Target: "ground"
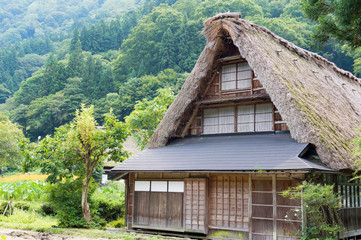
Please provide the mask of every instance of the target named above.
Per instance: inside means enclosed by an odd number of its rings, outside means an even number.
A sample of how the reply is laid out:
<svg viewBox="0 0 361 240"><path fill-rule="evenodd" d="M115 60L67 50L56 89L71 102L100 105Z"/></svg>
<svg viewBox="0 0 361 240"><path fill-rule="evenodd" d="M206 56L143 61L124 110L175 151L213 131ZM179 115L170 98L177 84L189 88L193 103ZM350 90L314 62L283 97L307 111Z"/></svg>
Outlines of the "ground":
<svg viewBox="0 0 361 240"><path fill-rule="evenodd" d="M94 238L81 237L79 236L60 235L56 234L46 233L37 232L20 230L10 229L0 229L0 236L3 235L5 236L6 240L90 240ZM105 240L105 238L96 238L99 240Z"/></svg>
<svg viewBox="0 0 361 240"><path fill-rule="evenodd" d="M44 232L38 232L21 230L13 229L0 228L0 240L3 240L2 235L4 236L6 240L96 240L110 240L110 238L98 237L94 238L90 237L86 237L86 235L97 236L102 236L95 232L100 230L89 230L91 232L86 232L87 230L73 229L66 230L64 231L70 234L55 234ZM165 239L180 240L191 240L188 238L168 237L164 237L152 235L144 234L145 235L140 235L133 233L126 233L129 234L125 239L134 240L161 240ZM113 235L112 239L117 238L115 239L121 240L116 233L112 233L108 232L108 234ZM84 236L74 236L79 234Z"/></svg>

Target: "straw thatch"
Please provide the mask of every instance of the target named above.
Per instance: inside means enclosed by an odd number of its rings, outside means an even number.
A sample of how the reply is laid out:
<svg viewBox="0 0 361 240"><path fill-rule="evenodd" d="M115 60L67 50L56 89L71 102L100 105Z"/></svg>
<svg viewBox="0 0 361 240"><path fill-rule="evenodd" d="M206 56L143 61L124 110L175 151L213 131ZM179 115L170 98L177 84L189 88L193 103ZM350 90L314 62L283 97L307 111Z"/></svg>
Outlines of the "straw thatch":
<svg viewBox="0 0 361 240"><path fill-rule="evenodd" d="M353 140L357 134L356 128L361 126L361 95L360 80L348 72L338 68L332 63L318 55L298 47L274 34L267 29L241 19L239 13L218 14L207 20L203 32L207 39L207 43L194 68L174 102L171 106L148 144L148 148L163 147L171 137L179 136L194 108L194 102L199 99L208 81L210 80L215 63L220 54L233 44L237 47L242 57L247 60L286 122L294 139L301 143L310 143L314 144L323 163L335 169L354 168L352 156L352 151L354 147Z"/></svg>

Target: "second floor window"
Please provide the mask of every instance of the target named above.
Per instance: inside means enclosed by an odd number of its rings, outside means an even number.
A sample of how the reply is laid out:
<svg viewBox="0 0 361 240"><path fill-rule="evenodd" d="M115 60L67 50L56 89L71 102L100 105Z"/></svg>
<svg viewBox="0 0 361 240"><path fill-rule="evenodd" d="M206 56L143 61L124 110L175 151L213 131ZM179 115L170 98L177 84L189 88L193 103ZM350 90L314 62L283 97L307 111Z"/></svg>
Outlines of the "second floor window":
<svg viewBox="0 0 361 240"><path fill-rule="evenodd" d="M219 108L214 108L204 109L203 114L203 134L231 133L234 132L252 132L273 131L273 107L272 103L266 103L264 104L240 105L236 106Z"/></svg>
<svg viewBox="0 0 361 240"><path fill-rule="evenodd" d="M228 90L245 89L249 89L251 88L252 80L252 70L248 64L247 62L240 62L242 63L231 64L222 66L221 79L221 90Z"/></svg>

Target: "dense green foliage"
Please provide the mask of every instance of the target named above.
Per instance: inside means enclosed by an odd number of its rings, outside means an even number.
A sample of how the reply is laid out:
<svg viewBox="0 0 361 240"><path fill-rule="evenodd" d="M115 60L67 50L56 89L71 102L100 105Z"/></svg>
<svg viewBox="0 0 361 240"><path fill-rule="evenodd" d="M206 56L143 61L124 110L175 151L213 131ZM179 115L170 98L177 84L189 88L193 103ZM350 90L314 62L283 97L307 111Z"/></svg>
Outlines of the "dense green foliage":
<svg viewBox="0 0 361 240"><path fill-rule="evenodd" d="M302 9L307 17L312 20L317 22L316 30L314 37L321 42L327 42L331 38L335 38L340 41L345 41L354 47L361 46L361 0L301 0Z"/></svg>
<svg viewBox="0 0 361 240"><path fill-rule="evenodd" d="M81 203L83 214L85 219L90 222L91 218L89 206L87 202L89 187L95 168L105 160L122 161L128 156L122 145L128 136L128 132L122 122L119 122L111 112L105 116L104 125L104 129L96 129L97 123L93 115L93 106L86 108L83 104L81 110L77 110L73 121L69 124L58 127L53 137L48 135L37 144L28 144L23 147L26 158L24 164L25 170L36 167L40 168L42 172L50 174L48 180L53 183L59 182L63 179L73 179L75 175L83 182L81 190L82 194Z"/></svg>
<svg viewBox="0 0 361 240"><path fill-rule="evenodd" d="M303 208L305 212L307 221L307 225L303 227L300 233L302 240L315 239L339 239L339 234L343 229L339 215L339 211L341 207L341 199L334 191L334 186L332 185L315 184L310 182L304 181L301 185L289 189L283 192L281 195L291 199L298 199L302 200ZM300 209L294 213L302 220L302 213Z"/></svg>
<svg viewBox="0 0 361 240"><path fill-rule="evenodd" d="M307 20L300 7L300 0L232 0L228 1L216 0L151 0L137 1L125 0L117 2L112 0L94 2L90 1L84 2L78 0L79 4L61 2L54 4L64 4L64 16L72 16L57 27L39 31L43 33L34 37L0 49L0 104L7 99L5 104L0 105L0 111L7 111L12 121L22 125L25 135L33 141L48 134L53 134L56 128L70 122L73 118L75 110L79 108L82 103L94 105L96 120L103 125L102 115L112 108L116 117L122 120L133 111L135 103L144 99L151 100L156 96L158 89L169 87L177 94L187 74L192 69L205 43L201 32L204 20L219 12L241 11L244 18L266 27L275 33L299 46L319 53L343 68L361 77L361 49L355 49L352 53L349 46L329 41L322 47L312 37L315 31L315 23ZM36 21L47 20L54 7L37 12ZM77 21L73 21L70 28L68 22L82 12L85 13ZM23 8L16 11L19 17L28 15ZM132 9L126 11L124 7L118 10L112 8L122 5ZM35 10L39 3L34 0L32 6ZM85 16L86 11L90 12L91 20ZM33 24L35 29L41 28L39 24ZM5 9L11 9L12 4L7 4ZM113 15L117 10L120 16ZM65 33L59 38L59 32ZM23 6L31 1L24 1Z"/></svg>
<svg viewBox="0 0 361 240"><path fill-rule="evenodd" d="M2 2L2 7L0 11L0 17L1 21L0 28L0 46L6 45L10 43L18 42L23 39L34 37L43 37L44 35L65 34L75 26L81 26L105 18L114 18L122 14L129 9L135 7L136 1L132 0L105 0L99 1L95 0L53 1L27 0L18 0L16 1L8 1Z"/></svg>
<svg viewBox="0 0 361 240"><path fill-rule="evenodd" d="M82 196L82 180L80 179L73 180L68 180L64 182L60 182L50 188L47 194L49 202L53 205L56 210L59 223L59 226L64 227L90 227L89 223L83 218L81 202ZM96 187L94 183L89 185L89 197L95 191ZM89 201L91 207L92 205L93 201ZM94 209L93 214L96 212L95 208L91 208Z"/></svg>
<svg viewBox="0 0 361 240"><path fill-rule="evenodd" d="M132 132L133 137L134 136L138 146L142 149L146 146L158 125L162 119L167 110L168 106L172 103L175 98L174 93L169 89L160 89L157 96L153 100L149 100L145 99L142 101L138 101L134 108L134 111L130 115L125 118L126 123L128 127Z"/></svg>
<svg viewBox="0 0 361 240"><path fill-rule="evenodd" d="M21 153L20 144L24 139L23 133L17 124L12 123L6 115L0 113L0 166L2 169L7 166L16 166L20 163L21 157Z"/></svg>
<svg viewBox="0 0 361 240"><path fill-rule="evenodd" d="M9 200L14 200L35 201L41 199L45 185L43 182L37 181L23 181L21 182L16 182L10 183L4 182L0 182L0 199Z"/></svg>

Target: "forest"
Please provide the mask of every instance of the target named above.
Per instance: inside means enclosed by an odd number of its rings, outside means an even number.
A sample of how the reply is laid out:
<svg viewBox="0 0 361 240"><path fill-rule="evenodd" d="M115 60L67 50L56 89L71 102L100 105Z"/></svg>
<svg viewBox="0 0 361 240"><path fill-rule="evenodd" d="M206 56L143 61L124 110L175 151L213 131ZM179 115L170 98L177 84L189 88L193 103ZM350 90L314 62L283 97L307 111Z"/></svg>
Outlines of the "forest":
<svg viewBox="0 0 361 240"><path fill-rule="evenodd" d="M88 219L83 220L80 205L74 205L77 216L67 216L68 210L61 204L70 200L56 193L74 188L79 190L72 193L72 198L81 199L81 181L70 181L74 175L87 178L91 206L104 206L97 212L91 212L97 219L95 223L103 226L108 222L120 225L118 217L125 213L111 216L112 211L120 211L124 203L115 204L115 200L125 193L120 188L111 184L103 189L98 189L90 174L98 181L102 161L111 155L107 149L117 149L109 141L122 145L128 135L133 134L140 149L144 147L191 71L205 44L205 39L202 34L203 22L208 18L220 12L241 12L243 18L269 29L276 34L300 47L317 53L357 76L361 78L361 51L360 34L346 35L333 24L332 19L313 19L312 16L322 15L327 9L309 7L306 0L90 0L63 1L18 0L3 2L0 12L0 155L3 173L8 174L15 171L36 171L48 174L49 185L37 182L30 185L1 185L0 198L9 199L43 201L37 192L47 191L48 195L46 201L54 203L52 207L40 205L42 215L54 214L54 205L65 226L90 227ZM83 154L86 148L75 138L83 134L98 147L94 154L100 154L95 162L89 162L89 169L78 163L85 159L85 155L77 155L70 150L76 148ZM121 147L112 155L120 160L127 158L128 154ZM96 126L108 126L103 133L95 131ZM38 189L29 193L20 189ZM109 214L108 218L100 219L105 213ZM58 179L69 179L61 184ZM73 159L68 163L62 159ZM356 9L354 16L360 16ZM332 32L333 37L324 31ZM347 19L342 20L348 24ZM49 153L55 151L55 155Z"/></svg>
<svg viewBox="0 0 361 240"><path fill-rule="evenodd" d="M73 10L63 12L76 19L70 27L68 22L62 22L52 29L46 28L49 32L43 35L27 35L22 39L17 39L13 33L10 40L13 44L3 45L0 50L0 112L6 112L12 121L22 126L25 136L33 140L53 133L55 129L73 119L75 110L83 103L87 105L94 105L96 118L101 124L102 115L112 108L116 117L122 120L131 113L136 102L143 99L152 100L157 94L157 89L170 88L176 93L191 70L204 46L205 40L201 33L204 20L219 12L242 12L242 17L266 28L301 47L318 53L335 63L340 67L353 73L357 76L361 76L360 57L360 49L351 50L351 46L332 39L322 44L313 38L316 24L303 15L299 0L277 0L273 1L261 0L252 1L248 0L215 1L207 0L150 0L143 2L121 2L132 9L125 11L123 7L115 16L116 1L104 1L100 8L89 2L79 1L78 7L89 3L87 15L82 18L75 15ZM13 10L14 14L20 12L15 16L6 18L9 25L17 19L23 17L17 23L23 22L30 13ZM37 13L45 24L49 19L44 14L56 15L57 10L49 8L47 13ZM13 4L6 5L10 9L26 9ZM30 9L35 8L37 1L33 1ZM66 9L68 3L63 2L62 8ZM22 25L15 29L21 29L26 27Z"/></svg>

